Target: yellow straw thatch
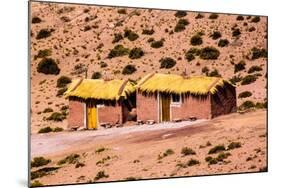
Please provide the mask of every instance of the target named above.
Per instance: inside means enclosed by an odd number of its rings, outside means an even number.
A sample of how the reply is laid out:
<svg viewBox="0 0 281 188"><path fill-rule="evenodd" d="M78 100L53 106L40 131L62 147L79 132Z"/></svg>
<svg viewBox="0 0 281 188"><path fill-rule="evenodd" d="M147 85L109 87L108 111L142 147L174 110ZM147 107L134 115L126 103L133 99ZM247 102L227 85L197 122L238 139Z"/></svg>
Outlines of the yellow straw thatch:
<svg viewBox="0 0 281 188"><path fill-rule="evenodd" d="M142 92L152 93L157 92L163 92L181 94L188 93L198 95L205 95L209 93L213 94L216 93L219 86L223 86L227 84L234 86L229 82L221 78L215 77L204 77L202 76L185 78L181 76L177 75L169 74L150 74L139 80L141 81L137 84L137 88Z"/></svg>
<svg viewBox="0 0 281 188"><path fill-rule="evenodd" d="M132 82L121 80L115 80L105 81L101 79L79 79L72 81L72 82L68 88L68 90L63 94L67 97L77 97L86 100L86 99L107 100L119 100L120 96L127 98L128 95L135 91L135 87Z"/></svg>

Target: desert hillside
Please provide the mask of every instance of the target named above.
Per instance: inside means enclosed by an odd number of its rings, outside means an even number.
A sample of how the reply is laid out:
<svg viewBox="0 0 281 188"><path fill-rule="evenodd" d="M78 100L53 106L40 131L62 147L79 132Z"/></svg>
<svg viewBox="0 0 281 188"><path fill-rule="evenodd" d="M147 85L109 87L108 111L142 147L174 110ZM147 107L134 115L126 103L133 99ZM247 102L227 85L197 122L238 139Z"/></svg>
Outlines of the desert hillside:
<svg viewBox="0 0 281 188"><path fill-rule="evenodd" d="M256 16L244 16L221 14L175 11L164 11L148 9L122 8L59 4L31 2L31 33L31 89L32 133L36 133L40 129L47 126L66 128L66 120L68 103L61 95L70 79L81 77L110 79L117 78L127 78L136 81L148 73L153 72L184 74L191 76L201 75L216 76L221 76L237 85L237 92L238 106L248 101L247 105L262 105L266 102L267 58L267 18ZM58 112L57 117L50 117L53 112Z"/></svg>

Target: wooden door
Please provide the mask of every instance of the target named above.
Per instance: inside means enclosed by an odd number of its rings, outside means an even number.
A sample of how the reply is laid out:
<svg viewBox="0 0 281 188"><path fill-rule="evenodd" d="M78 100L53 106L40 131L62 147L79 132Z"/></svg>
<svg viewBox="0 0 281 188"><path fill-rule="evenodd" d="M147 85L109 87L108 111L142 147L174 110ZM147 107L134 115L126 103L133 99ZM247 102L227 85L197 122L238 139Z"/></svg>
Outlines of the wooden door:
<svg viewBox="0 0 281 188"><path fill-rule="evenodd" d="M97 108L95 107L88 107L87 110L88 115L87 118L88 116L87 123L87 128L90 129L97 129Z"/></svg>
<svg viewBox="0 0 281 188"><path fill-rule="evenodd" d="M170 104L171 100L170 95L161 94L160 97L161 95L161 118L162 122L165 122L170 121Z"/></svg>

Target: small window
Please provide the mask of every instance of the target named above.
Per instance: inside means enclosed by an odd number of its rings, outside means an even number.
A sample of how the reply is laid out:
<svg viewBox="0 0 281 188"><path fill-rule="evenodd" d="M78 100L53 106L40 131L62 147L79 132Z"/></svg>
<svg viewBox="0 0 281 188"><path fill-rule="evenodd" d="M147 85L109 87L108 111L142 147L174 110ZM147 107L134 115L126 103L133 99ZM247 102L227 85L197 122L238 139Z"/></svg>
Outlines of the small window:
<svg viewBox="0 0 281 188"><path fill-rule="evenodd" d="M172 97L172 104L181 104L181 95L175 94L173 94Z"/></svg>
<svg viewBox="0 0 281 188"><path fill-rule="evenodd" d="M99 104L98 103L97 108L101 108L105 106L104 104Z"/></svg>

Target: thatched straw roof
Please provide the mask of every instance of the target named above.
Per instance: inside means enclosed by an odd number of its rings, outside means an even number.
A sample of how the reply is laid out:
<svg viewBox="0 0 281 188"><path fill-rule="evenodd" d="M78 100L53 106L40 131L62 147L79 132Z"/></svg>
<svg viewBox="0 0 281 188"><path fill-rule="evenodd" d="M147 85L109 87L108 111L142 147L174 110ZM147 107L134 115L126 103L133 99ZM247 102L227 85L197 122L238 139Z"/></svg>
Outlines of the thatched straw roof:
<svg viewBox="0 0 281 188"><path fill-rule="evenodd" d="M126 97L136 90L134 84L127 80L115 80L105 81L101 79L78 79L73 81L72 82L68 88L68 90L63 94L67 97L74 97L79 98L83 100L91 99L100 100L119 100L121 97L128 98Z"/></svg>
<svg viewBox="0 0 281 188"><path fill-rule="evenodd" d="M221 78L215 77L208 77L204 76L192 77L184 78L183 76L170 74L149 74L142 78L138 84L137 83L137 88L142 92L147 93L162 92L180 94L185 94L187 93L197 95L205 95L210 93L213 94L217 92L219 87L223 87L225 85L230 85L234 87L231 83Z"/></svg>

